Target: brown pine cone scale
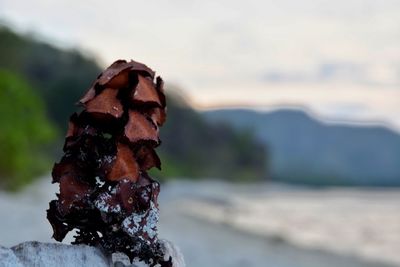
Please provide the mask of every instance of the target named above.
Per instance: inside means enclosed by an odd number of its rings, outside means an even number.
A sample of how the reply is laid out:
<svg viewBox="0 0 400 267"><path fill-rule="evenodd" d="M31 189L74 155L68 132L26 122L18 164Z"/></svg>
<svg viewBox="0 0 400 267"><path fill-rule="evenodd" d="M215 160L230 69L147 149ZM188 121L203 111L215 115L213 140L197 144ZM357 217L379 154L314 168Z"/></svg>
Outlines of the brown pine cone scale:
<svg viewBox="0 0 400 267"><path fill-rule="evenodd" d="M73 114L70 119L63 150L64 154L60 162L55 164L52 171L53 183L59 183L60 192L56 200L50 201L50 207L47 211L47 217L53 228L53 238L61 242L69 231L78 230L73 244L85 244L99 246L108 253L123 252L131 258L138 258L152 266L172 266L171 260L165 261L157 237L157 225L159 214L157 198L160 190L159 183L151 178L146 172L153 167L161 168L161 162L154 149L160 144L159 135L159 128L166 120L166 104L162 81L160 77L155 78L155 72L143 64L133 61L118 60L100 74L90 88L78 103L84 108L80 113Z"/></svg>

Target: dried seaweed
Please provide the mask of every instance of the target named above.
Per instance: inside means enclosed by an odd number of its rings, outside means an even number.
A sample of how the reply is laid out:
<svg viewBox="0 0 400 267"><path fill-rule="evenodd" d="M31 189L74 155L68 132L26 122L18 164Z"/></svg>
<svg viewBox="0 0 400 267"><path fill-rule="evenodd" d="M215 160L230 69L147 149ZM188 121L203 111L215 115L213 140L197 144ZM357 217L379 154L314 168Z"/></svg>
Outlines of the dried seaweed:
<svg viewBox="0 0 400 267"><path fill-rule="evenodd" d="M134 61L117 60L100 75L78 103L84 107L82 111L71 116L64 146L64 154L60 162L55 164L52 171L53 183L59 183L60 189L57 199L50 202L50 207L47 211L47 217L53 228L53 238L61 242L68 232L77 229L74 244L86 244L102 247L107 253L120 252L126 253L131 259L138 258L153 266L172 266L171 259L165 261L157 238L158 206L159 183L151 178L146 172L153 167L161 168L161 162L154 149L160 144L158 127L166 121L166 104L162 80L159 76L154 80L155 73L145 65Z"/></svg>

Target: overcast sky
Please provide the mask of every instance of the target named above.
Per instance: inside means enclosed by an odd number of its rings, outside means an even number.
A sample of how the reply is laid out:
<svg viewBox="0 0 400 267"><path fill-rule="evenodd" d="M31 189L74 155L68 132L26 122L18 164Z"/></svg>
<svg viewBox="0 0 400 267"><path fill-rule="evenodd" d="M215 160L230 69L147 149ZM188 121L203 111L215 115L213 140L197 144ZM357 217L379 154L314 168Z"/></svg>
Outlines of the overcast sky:
<svg viewBox="0 0 400 267"><path fill-rule="evenodd" d="M211 1L199 0L138 1L58 0L0 0L0 18L21 32L32 31L56 45L80 48L93 54L105 66L120 58L140 60L154 69L169 82L179 85L197 107L208 107L238 105L247 105L260 107L282 105L304 105L327 117L337 119L385 121L400 128L400 0L281 0L277 1L253 0L240 1L236 0Z"/></svg>

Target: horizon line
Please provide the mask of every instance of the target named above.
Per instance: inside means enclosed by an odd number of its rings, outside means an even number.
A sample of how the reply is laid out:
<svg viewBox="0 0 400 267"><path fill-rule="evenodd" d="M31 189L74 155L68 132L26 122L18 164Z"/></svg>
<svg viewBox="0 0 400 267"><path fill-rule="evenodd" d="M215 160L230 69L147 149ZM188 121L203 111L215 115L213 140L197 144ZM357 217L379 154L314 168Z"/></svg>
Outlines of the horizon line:
<svg viewBox="0 0 400 267"><path fill-rule="evenodd" d="M319 114L319 112L312 108L305 105L299 104L292 104L288 103L284 104L257 105L240 103L235 105L226 103L227 104L204 106L191 103L191 106L195 109L200 112L214 111L221 110L233 110L237 109L246 110L252 111L260 113L270 113L282 110L300 111L315 120L321 123L329 126L336 125L342 125L360 127L366 128L369 127L380 127L385 128L394 132L397 134L400 134L400 127L394 124L387 121L381 120L363 120L340 118L332 118Z"/></svg>

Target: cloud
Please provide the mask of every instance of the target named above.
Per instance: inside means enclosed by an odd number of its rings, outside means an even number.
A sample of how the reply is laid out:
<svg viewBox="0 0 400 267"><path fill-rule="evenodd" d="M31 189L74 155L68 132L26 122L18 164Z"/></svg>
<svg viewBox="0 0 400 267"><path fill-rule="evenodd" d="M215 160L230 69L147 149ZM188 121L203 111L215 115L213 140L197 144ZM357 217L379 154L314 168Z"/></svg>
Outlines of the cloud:
<svg viewBox="0 0 400 267"><path fill-rule="evenodd" d="M39 32L54 43L81 48L94 52L105 66L118 58L133 58L147 63L168 80L180 84L194 101L202 105L228 104L233 99L255 104L277 104L286 101L297 101L310 105L316 101L313 95L323 94L325 98L344 102L342 91L358 97L349 99L355 103L365 101L367 107L387 115L388 120L393 120L394 114L388 114L385 104L376 104L373 99L365 99L361 91L368 95L372 89L387 97L388 106L392 106L389 98L394 96L390 89L400 86L400 2L396 0L344 0L330 1L326 0L268 1L257 0L185 1L181 0L161 1L121 1L113 2L89 0L85 1L71 0L52 1L48 0L24 1L0 0L0 16L11 22L21 31L32 30ZM292 89L304 98L295 98L281 93L293 94ZM396 113L400 110L399 104Z"/></svg>

